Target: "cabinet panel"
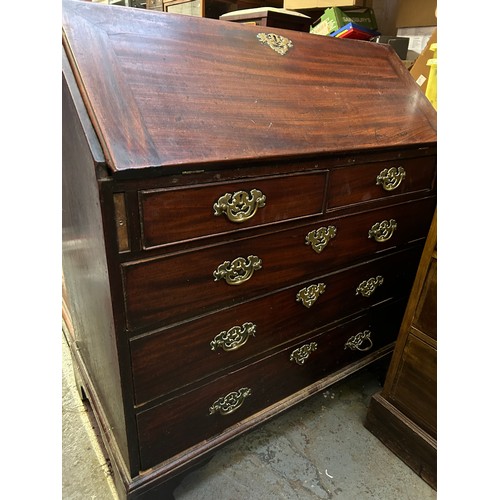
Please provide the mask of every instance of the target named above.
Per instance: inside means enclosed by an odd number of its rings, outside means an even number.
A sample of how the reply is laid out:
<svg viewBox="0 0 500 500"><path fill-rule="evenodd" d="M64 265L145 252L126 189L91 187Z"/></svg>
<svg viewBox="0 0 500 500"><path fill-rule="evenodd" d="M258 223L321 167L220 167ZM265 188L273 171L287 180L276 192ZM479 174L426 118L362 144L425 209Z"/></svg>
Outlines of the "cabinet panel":
<svg viewBox="0 0 500 500"><path fill-rule="evenodd" d="M413 326L423 332L432 339L437 340L437 260L433 258L431 261L427 275L424 283L422 292L417 305L413 322Z"/></svg>
<svg viewBox="0 0 500 500"><path fill-rule="evenodd" d="M421 427L436 439L437 413L437 350L411 333L408 338L401 357L400 366L393 385L388 396L389 401L399 408Z"/></svg>

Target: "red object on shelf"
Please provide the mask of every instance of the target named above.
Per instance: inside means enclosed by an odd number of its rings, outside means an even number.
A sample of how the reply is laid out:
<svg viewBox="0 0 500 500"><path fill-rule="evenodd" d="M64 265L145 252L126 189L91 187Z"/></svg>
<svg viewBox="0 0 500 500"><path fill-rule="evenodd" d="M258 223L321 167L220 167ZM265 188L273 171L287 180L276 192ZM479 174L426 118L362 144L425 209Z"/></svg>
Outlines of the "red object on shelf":
<svg viewBox="0 0 500 500"><path fill-rule="evenodd" d="M330 35L331 37L342 38L346 38L364 40L369 40L381 34L378 31L367 28L356 24L351 22L341 28Z"/></svg>

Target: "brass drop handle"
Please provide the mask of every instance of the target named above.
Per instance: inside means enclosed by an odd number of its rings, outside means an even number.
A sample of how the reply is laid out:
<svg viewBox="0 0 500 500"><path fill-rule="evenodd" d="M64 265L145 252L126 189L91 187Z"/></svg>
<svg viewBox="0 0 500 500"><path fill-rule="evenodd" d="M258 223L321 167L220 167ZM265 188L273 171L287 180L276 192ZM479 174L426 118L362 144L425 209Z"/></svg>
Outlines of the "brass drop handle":
<svg viewBox="0 0 500 500"><path fill-rule="evenodd" d="M327 245L331 239L335 238L338 229L334 226L329 226L327 227L321 227L315 230L310 231L307 235L305 239L305 243L311 246L314 251L319 254Z"/></svg>
<svg viewBox="0 0 500 500"><path fill-rule="evenodd" d="M394 233L397 228L397 223L395 219L391 219L389 220L384 220L380 222L375 223L368 232L368 238L373 238L377 242L382 243L388 241L392 237Z"/></svg>
<svg viewBox="0 0 500 500"><path fill-rule="evenodd" d="M251 395L251 388L243 387L236 391L230 393L217 399L212 405L209 409L209 414L212 415L218 412L221 415L228 415L236 411L240 407L241 407L247 397Z"/></svg>
<svg viewBox="0 0 500 500"><path fill-rule="evenodd" d="M366 351L370 350L373 346L373 343L371 339L371 330L365 330L349 338L345 344L344 349L350 348L351 350ZM368 343L364 348L360 347L366 342Z"/></svg>
<svg viewBox="0 0 500 500"><path fill-rule="evenodd" d="M214 281L225 280L228 285L239 285L250 279L255 271L262 268L262 260L256 256L251 255L246 258L239 257L230 262L231 261L226 261L219 265L213 273Z"/></svg>
<svg viewBox="0 0 500 500"><path fill-rule="evenodd" d="M250 336L255 336L256 330L256 325L250 322L246 322L241 326L234 326L226 331L222 331L217 335L214 338L210 343L211 350L215 351L219 347L226 351L233 351L238 349L246 343Z"/></svg>
<svg viewBox="0 0 500 500"><path fill-rule="evenodd" d="M392 191L399 187L401 183L406 177L406 173L403 167L399 166L400 167L392 167L388 169L383 169L376 178L376 185L380 185L384 190L388 191Z"/></svg>
<svg viewBox="0 0 500 500"><path fill-rule="evenodd" d="M266 197L259 189L252 189L249 193L245 191L238 191L234 193L227 193L221 196L213 206L215 216L226 215L229 220L233 222L240 223L244 222L252 218L256 213L258 209L265 207Z"/></svg>
<svg viewBox="0 0 500 500"><path fill-rule="evenodd" d="M315 303L319 296L325 292L326 288L326 283L317 283L319 284L314 284L307 287L303 288L297 293L296 297L296 301L301 302L305 307L309 308Z"/></svg>
<svg viewBox="0 0 500 500"><path fill-rule="evenodd" d="M291 354L289 360L293 361L302 366L309 357L311 353L317 350L318 344L315 342L311 342L310 344L306 344L294 350Z"/></svg>
<svg viewBox="0 0 500 500"><path fill-rule="evenodd" d="M371 296L379 286L381 286L384 282L384 277L380 276L370 278L364 281L359 284L356 290L356 295L361 295L367 298Z"/></svg>

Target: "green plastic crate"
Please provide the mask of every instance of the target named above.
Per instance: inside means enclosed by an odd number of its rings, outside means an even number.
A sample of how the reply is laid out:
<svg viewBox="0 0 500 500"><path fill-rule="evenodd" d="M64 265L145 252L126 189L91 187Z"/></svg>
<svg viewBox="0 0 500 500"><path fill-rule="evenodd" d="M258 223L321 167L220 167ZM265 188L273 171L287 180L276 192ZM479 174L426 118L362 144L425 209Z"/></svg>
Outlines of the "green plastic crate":
<svg viewBox="0 0 500 500"><path fill-rule="evenodd" d="M311 27L310 32L315 34L324 35L328 35L351 22L373 30L377 30L377 24L374 12L372 8L348 7L334 7L330 8L327 8L324 13L316 23Z"/></svg>

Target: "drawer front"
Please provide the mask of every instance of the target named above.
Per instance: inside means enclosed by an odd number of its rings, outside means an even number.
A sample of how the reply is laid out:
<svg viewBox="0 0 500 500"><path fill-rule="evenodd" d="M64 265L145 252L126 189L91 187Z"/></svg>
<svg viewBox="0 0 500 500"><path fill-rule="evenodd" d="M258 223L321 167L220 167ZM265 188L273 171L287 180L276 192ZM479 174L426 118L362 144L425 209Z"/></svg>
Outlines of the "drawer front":
<svg viewBox="0 0 500 500"><path fill-rule="evenodd" d="M332 171L330 177L328 197L328 208L333 209L349 205L392 196L419 191L430 191L434 189L436 170L436 157L431 157L410 159L339 168Z"/></svg>
<svg viewBox="0 0 500 500"><path fill-rule="evenodd" d="M122 266L124 281L128 329L132 330L167 321L176 321L190 318L194 313L205 314L222 307L227 307L303 280L339 269L346 264L419 238L425 238L435 208L435 198L430 198L422 201L403 204L350 216L335 218L312 225L212 247L204 250L188 252L139 263L127 263ZM333 226L335 230L329 242L322 248L317 243L325 240L309 234L322 228L327 229ZM378 225L393 221L396 226L389 237L383 241L375 241L385 233L372 230ZM236 286L234 277L241 278Z"/></svg>
<svg viewBox="0 0 500 500"><path fill-rule="evenodd" d="M366 264L356 266L280 292L156 333L134 339L130 342L136 404L141 404L254 357L340 319L394 297L407 297L411 288L420 256L420 247L374 260ZM371 295L365 296L356 292L360 284L376 276L383 276L383 282ZM325 286L316 299L311 294L309 305L296 297L301 291L320 284Z"/></svg>
<svg viewBox="0 0 500 500"><path fill-rule="evenodd" d="M143 246L145 249L193 239L203 238L209 235L219 234L322 213L326 186L326 172L305 173L273 178L260 178L244 181L189 188L140 191L139 195Z"/></svg>
<svg viewBox="0 0 500 500"><path fill-rule="evenodd" d="M375 309L368 315L357 319L319 336L311 337L276 354L212 382L198 389L173 399L137 415L137 423L142 470L146 469L194 445L220 433L257 412L357 360L394 340L401 320L403 307L394 308Z"/></svg>
<svg viewBox="0 0 500 500"><path fill-rule="evenodd" d="M383 301L396 297L405 297L409 294L420 256L420 250L416 248L347 269L257 300L251 301L157 333L133 339L130 344L136 404L141 404L228 368L291 341L300 336ZM322 283L325 287L312 304L306 305L296 297L301 291ZM377 276L383 276L383 282L369 297L356 292L361 283Z"/></svg>

